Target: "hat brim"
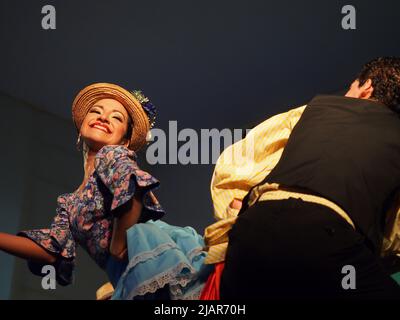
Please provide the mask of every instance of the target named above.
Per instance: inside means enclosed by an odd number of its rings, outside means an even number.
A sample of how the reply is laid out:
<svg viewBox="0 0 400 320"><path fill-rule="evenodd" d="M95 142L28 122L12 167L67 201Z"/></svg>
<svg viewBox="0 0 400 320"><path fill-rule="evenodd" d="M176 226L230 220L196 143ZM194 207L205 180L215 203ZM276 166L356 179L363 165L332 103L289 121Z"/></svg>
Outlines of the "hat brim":
<svg viewBox="0 0 400 320"><path fill-rule="evenodd" d="M146 143L146 138L147 134L150 129L150 124L147 116L140 102L128 91L118 85L107 83L96 83L86 87L79 92L75 98L72 105L72 114L74 123L78 131L79 132L84 119L86 116L91 106L99 100L109 98L119 101L126 109L132 120L132 133L129 146L130 149L136 151L140 150Z"/></svg>

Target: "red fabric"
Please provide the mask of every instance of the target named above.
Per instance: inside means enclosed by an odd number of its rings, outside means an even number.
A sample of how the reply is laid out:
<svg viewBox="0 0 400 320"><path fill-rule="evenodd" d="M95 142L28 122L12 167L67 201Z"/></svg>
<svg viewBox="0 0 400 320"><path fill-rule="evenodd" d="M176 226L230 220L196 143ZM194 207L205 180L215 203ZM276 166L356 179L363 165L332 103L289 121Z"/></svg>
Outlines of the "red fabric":
<svg viewBox="0 0 400 320"><path fill-rule="evenodd" d="M200 296L200 300L220 300L220 283L222 274L224 267L224 262L220 262L220 263L215 264L214 270L209 276Z"/></svg>

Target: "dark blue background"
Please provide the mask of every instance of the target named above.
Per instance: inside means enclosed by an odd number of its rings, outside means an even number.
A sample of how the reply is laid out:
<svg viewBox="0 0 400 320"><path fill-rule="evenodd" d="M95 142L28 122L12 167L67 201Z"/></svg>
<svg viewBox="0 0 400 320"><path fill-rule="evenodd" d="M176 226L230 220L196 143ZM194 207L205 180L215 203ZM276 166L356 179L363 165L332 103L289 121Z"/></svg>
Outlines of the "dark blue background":
<svg viewBox="0 0 400 320"><path fill-rule="evenodd" d="M85 86L94 82L113 82L128 88L141 88L159 109L157 127L167 130L169 120L177 120L179 129L224 128L249 128L272 115L306 103L317 93L331 93L345 90L355 77L364 63L377 56L400 54L399 35L400 1L286 1L179 0L111 1L22 1L0 0L0 91L34 106L38 109L71 121L71 104L76 93ZM168 214L166 221L181 225L191 225L200 232L213 221L209 187L213 165L164 165L152 166L145 163L142 153L142 166L161 180L162 185L158 195ZM57 29L44 31L41 27L41 7L47 4L55 5L57 15ZM347 4L354 5L357 11L357 30L343 30L341 26L341 8ZM11 137L3 137L3 145L15 143ZM57 132L49 130L48 135L58 140ZM72 129L69 134L72 142L77 136ZM3 180L1 188L8 187ZM83 170L76 167L67 170ZM18 127L18 118L13 125Z"/></svg>

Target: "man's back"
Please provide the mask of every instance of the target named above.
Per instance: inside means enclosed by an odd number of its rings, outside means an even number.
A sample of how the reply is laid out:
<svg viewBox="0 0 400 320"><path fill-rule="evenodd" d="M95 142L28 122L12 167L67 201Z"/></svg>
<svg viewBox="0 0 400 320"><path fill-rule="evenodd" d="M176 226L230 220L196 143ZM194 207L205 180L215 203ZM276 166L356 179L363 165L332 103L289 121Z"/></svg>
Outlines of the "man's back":
<svg viewBox="0 0 400 320"><path fill-rule="evenodd" d="M293 130L280 160L278 164L267 177L264 182L277 183L285 187L299 187L321 196L339 205L352 219L361 233L366 236L372 250L379 254L382 241L382 236L385 214L394 194L400 186L400 120L397 114L384 105L376 101L335 96L317 96L310 102Z"/></svg>

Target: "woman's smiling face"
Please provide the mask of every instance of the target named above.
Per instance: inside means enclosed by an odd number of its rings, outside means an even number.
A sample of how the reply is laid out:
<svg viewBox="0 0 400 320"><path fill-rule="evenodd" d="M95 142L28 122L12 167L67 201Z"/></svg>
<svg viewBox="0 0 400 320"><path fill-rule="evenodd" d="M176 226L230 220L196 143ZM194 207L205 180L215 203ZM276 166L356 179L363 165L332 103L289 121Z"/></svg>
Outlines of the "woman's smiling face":
<svg viewBox="0 0 400 320"><path fill-rule="evenodd" d="M128 113L124 107L119 101L112 99L100 99L90 107L88 112L83 121L80 132L83 140L92 150L97 151L106 145L123 145L128 146L130 137L126 138L129 124L129 117Z"/></svg>

